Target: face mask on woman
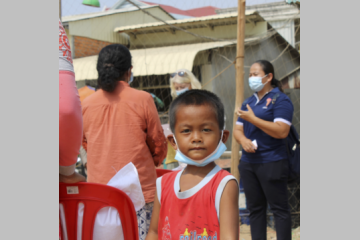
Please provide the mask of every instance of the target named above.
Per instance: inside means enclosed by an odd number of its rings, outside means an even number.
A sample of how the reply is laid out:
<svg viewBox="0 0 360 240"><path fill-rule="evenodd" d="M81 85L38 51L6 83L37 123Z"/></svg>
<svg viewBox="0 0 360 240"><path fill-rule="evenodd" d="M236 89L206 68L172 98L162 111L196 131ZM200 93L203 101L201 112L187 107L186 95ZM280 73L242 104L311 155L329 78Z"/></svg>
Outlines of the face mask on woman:
<svg viewBox="0 0 360 240"><path fill-rule="evenodd" d="M130 74L130 78L128 82L129 86L133 81L134 77L133 78L133 73L131 72L131 68L129 68L128 73Z"/></svg>
<svg viewBox="0 0 360 240"><path fill-rule="evenodd" d="M267 76L266 74L265 76L261 77L250 77L249 80L249 85L252 90L256 92L261 91L265 85L266 83L263 84L262 81L263 78Z"/></svg>
<svg viewBox="0 0 360 240"><path fill-rule="evenodd" d="M177 91L176 92L177 96L178 96L183 93L189 90L187 87L181 90Z"/></svg>
<svg viewBox="0 0 360 240"><path fill-rule="evenodd" d="M130 85L133 81L133 73L131 71L131 76L128 83Z"/></svg>

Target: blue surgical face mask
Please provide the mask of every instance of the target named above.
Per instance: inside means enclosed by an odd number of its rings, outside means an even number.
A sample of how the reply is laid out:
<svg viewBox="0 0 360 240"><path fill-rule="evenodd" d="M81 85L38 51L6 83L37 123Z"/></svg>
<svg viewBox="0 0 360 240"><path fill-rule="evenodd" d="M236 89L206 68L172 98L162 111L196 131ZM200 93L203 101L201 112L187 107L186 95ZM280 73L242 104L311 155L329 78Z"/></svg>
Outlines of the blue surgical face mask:
<svg viewBox="0 0 360 240"><path fill-rule="evenodd" d="M266 74L264 77L250 77L249 80L249 85L252 90L256 92L261 91L266 83L264 84L262 83L262 79L267 76Z"/></svg>
<svg viewBox="0 0 360 240"><path fill-rule="evenodd" d="M227 148L225 144L222 142L223 132L225 131L222 131L222 132L219 144L218 145L214 152L205 158L201 160L193 160L184 155L180 150L178 146L177 147L177 152L175 156L175 159L180 162L200 167L206 166L208 164L220 158L221 155L225 152ZM175 142L177 145L175 137L175 135L174 138Z"/></svg>
<svg viewBox="0 0 360 240"><path fill-rule="evenodd" d="M187 87L181 90L177 91L176 90L177 96L178 96L183 93L189 90Z"/></svg>
<svg viewBox="0 0 360 240"><path fill-rule="evenodd" d="M130 85L133 81L133 73L131 71L131 76L129 81L128 84Z"/></svg>

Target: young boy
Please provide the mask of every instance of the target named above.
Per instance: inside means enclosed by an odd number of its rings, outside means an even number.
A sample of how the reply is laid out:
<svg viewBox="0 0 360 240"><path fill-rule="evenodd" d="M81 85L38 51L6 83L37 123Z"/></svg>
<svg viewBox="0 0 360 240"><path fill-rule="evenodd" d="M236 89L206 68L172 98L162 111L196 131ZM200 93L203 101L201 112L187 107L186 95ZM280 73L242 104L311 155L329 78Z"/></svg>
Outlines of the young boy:
<svg viewBox="0 0 360 240"><path fill-rule="evenodd" d="M168 139L177 151L175 159L188 165L184 170L166 174L156 180L157 192L155 196L153 212L149 230L146 240L239 240L239 218L238 201L239 189L236 179L226 171L222 169L214 163L226 149L225 143L229 136L229 131L224 130L224 107L219 98L213 93L203 90L190 90L175 98L170 107L170 127L174 135L169 135Z"/></svg>

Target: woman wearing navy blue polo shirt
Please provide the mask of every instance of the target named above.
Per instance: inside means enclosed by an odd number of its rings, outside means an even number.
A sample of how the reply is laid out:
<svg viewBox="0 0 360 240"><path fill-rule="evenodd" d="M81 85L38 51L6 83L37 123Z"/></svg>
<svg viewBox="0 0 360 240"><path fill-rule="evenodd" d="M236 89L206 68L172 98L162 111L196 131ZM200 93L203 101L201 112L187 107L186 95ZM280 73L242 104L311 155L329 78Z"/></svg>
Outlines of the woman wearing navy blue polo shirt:
<svg viewBox="0 0 360 240"><path fill-rule="evenodd" d="M293 106L289 98L282 91L280 82L276 80L273 65L269 62L265 60L259 60L252 65L250 69L249 82L250 88L255 92L253 96L245 100L240 109L236 112L239 116L234 133L235 138L238 143L242 145L243 152L239 166L240 175L242 180L247 201L247 207L250 212L251 235L253 240L266 240L266 217L267 203L268 201L274 215L277 235L278 240L291 240L291 219L290 210L288 202L287 185L288 166L287 153L283 140L288 135L292 121L293 111Z"/></svg>

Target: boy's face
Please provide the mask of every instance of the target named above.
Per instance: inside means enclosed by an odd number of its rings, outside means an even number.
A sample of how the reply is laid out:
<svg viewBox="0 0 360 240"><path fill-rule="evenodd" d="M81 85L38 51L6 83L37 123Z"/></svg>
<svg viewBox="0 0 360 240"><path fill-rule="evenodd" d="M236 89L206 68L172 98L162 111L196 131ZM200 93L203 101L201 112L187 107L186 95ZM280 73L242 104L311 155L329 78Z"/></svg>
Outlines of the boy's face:
<svg viewBox="0 0 360 240"><path fill-rule="evenodd" d="M203 159L215 151L219 143L221 135L221 131L214 111L212 107L208 105L202 105L198 106L194 105L190 105L186 106L179 106L179 107L176 113L176 122L174 132L177 144L176 144L172 135L169 135L168 138L173 147L177 150L177 146L180 148L180 151L188 157L194 160L201 160ZM225 130L223 136L223 142L225 143L229 135L229 131Z"/></svg>

